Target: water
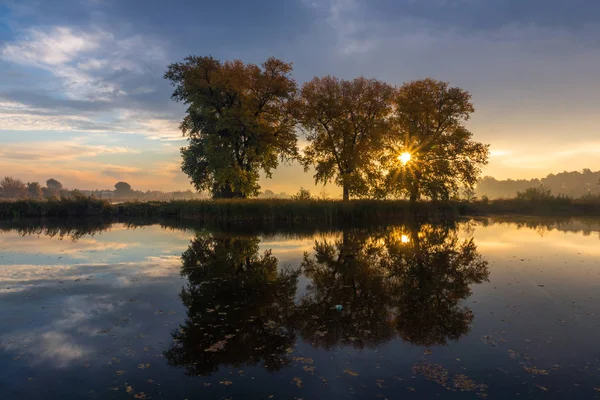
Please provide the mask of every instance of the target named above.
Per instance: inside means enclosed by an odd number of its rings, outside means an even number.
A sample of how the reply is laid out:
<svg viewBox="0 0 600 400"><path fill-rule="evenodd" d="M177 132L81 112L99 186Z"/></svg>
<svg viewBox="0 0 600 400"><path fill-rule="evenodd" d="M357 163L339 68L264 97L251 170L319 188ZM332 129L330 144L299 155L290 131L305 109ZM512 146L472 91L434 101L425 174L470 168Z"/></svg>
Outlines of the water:
<svg viewBox="0 0 600 400"><path fill-rule="evenodd" d="M85 227L3 227L0 234L0 399L49 399L222 399L471 398L600 399L600 220L482 220L443 225L413 224L371 229L266 233L163 228L157 225L129 229L123 225L92 224Z"/></svg>

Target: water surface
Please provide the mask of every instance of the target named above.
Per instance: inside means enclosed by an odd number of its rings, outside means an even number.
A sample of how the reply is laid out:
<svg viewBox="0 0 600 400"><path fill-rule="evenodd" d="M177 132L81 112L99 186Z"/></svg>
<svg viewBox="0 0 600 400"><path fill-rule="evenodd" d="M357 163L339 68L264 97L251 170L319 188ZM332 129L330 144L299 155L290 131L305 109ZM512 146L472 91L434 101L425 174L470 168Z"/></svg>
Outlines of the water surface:
<svg viewBox="0 0 600 400"><path fill-rule="evenodd" d="M206 399L435 398L600 398L600 220L485 219L440 225L416 223L378 228L268 234L236 230L174 229L155 225L131 229L124 225L91 224L86 227L4 227L0 233L0 398L125 399Z"/></svg>

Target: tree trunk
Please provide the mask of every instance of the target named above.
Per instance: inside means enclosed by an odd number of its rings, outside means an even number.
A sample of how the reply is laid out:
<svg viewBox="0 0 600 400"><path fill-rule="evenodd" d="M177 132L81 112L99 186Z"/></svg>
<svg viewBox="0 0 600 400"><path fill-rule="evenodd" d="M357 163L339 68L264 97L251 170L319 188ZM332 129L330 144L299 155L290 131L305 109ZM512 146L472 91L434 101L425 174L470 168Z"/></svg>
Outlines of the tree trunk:
<svg viewBox="0 0 600 400"><path fill-rule="evenodd" d="M411 205L414 205L419 198L420 196L420 183L421 175L419 171L415 171L414 181L411 186L409 199Z"/></svg>
<svg viewBox="0 0 600 400"><path fill-rule="evenodd" d="M343 186L343 201L348 201L349 199L349 188L347 183L344 183Z"/></svg>
<svg viewBox="0 0 600 400"><path fill-rule="evenodd" d="M227 185L220 187L214 184L212 194L214 199L223 199L242 198L246 198L246 195L242 193L239 189L232 190L230 186L231 185Z"/></svg>

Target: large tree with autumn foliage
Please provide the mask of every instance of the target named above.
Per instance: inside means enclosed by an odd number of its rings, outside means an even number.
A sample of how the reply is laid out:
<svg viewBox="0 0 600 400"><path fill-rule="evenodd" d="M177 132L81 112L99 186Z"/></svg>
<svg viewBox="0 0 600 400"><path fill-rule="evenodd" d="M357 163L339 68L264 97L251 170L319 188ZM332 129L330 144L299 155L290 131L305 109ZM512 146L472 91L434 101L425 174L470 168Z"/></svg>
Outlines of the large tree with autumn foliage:
<svg viewBox="0 0 600 400"><path fill-rule="evenodd" d="M316 77L302 86L301 93L296 109L300 123L304 130L309 144L304 150L304 155L301 160L306 169L315 167L315 182L325 184L332 181L343 187L343 199L347 200L352 196L363 197L371 194L374 182L380 179L382 170L377 158L384 143L384 138L389 130L389 117L392 110L393 87L386 83L373 79L361 77L351 80L344 80L329 76L321 78Z"/></svg>
<svg viewBox="0 0 600 400"><path fill-rule="evenodd" d="M388 138L386 168L388 172L384 192L393 195L408 196L412 202L424 196L431 199L446 200L455 195L462 189L473 189L481 172L481 167L487 163L489 153L488 146L474 140L471 133L464 125L474 111L470 93L457 87L450 87L448 83L430 79L407 82L398 89L395 99L395 128Z"/></svg>
<svg viewBox="0 0 600 400"><path fill-rule="evenodd" d="M290 111L290 101L294 96L297 86L291 77L292 65L271 57L260 65L246 64L238 60L222 62L211 57L188 56L184 62L171 64L165 76L175 88L172 99L188 104L187 112L181 126L182 131L188 136L188 146L182 149L182 169L190 178L197 190L209 190L214 197L233 197L244 198L257 195L259 189L258 180L261 169L268 177L281 159L289 159L297 154L295 129L295 120Z"/></svg>

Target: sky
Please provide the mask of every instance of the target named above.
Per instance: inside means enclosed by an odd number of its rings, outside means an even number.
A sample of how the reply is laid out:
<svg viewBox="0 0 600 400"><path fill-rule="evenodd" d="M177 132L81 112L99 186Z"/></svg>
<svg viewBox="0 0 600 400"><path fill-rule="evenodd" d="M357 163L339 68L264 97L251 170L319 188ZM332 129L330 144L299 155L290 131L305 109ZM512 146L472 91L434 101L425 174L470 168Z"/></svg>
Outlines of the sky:
<svg viewBox="0 0 600 400"><path fill-rule="evenodd" d="M193 0L0 0L0 176L11 175L26 181L41 181L54 177L70 188L111 189L118 180L128 181L134 189L186 190L192 188L180 168L179 148L187 143L177 127L184 114L184 106L169 99L172 89L162 77L168 65L192 54L259 63L272 55L294 64L294 76L298 83L329 74L348 79L361 75L397 84L430 76L470 91L476 110L468 125L476 140L490 144L491 158L483 173L500 179L540 177L565 170L600 169L600 138L597 117L600 105L600 0L243 0L215 1ZM278 167L271 179L260 179L263 190L294 193L301 185L318 193L324 188L313 186L312 174L294 163ZM323 191L334 196L340 189L328 184Z"/></svg>

